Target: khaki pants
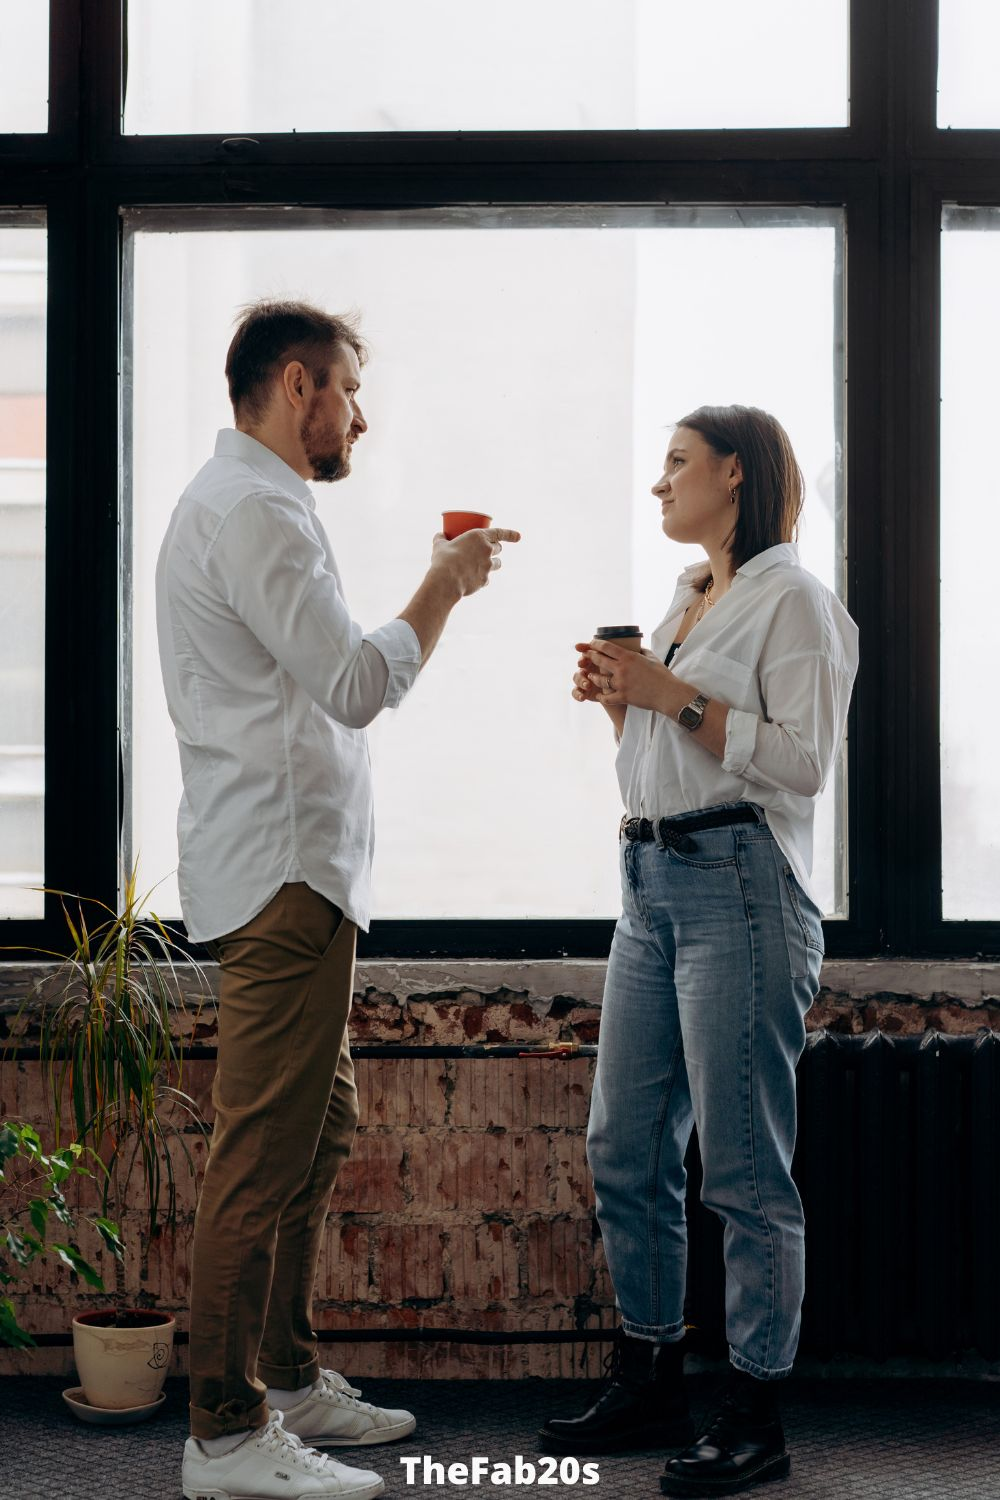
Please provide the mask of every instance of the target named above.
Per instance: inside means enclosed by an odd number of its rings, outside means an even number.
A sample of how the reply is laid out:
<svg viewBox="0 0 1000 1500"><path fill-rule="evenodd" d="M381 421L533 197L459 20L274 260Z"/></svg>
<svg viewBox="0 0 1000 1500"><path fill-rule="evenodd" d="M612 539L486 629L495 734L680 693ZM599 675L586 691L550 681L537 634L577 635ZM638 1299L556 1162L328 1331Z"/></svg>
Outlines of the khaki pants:
<svg viewBox="0 0 1000 1500"><path fill-rule="evenodd" d="M195 1437L210 1438L267 1422L266 1385L297 1390L317 1380L319 1365L311 1318L313 1287L330 1194L355 1137L358 1108L347 1030L353 987L356 928L334 905L303 882L286 883L256 918L213 944L221 964L218 1065L212 1093L216 1116L205 1179L196 1215L192 1272L190 1344L191 1429Z"/></svg>

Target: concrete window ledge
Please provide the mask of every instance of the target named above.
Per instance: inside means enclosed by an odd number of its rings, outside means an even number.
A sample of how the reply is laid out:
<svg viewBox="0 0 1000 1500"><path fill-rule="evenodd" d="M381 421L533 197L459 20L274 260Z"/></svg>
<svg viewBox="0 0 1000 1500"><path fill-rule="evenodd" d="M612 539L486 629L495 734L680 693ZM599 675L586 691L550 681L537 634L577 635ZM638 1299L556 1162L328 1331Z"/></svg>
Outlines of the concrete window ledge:
<svg viewBox="0 0 1000 1500"><path fill-rule="evenodd" d="M399 960L367 960L357 964L352 1036L359 1043L458 1044L512 1040L537 1043L597 1040L606 963L598 960ZM935 1030L958 1034L1000 1028L1000 963L872 959L830 960L823 967L820 993L807 1018L807 1028L859 1034L876 1030L905 1035ZM4 1030L25 999L43 992L53 964L0 964L0 1031ZM208 962L203 968L211 996L204 997L194 1039L208 1043L214 1033L214 1003L219 981L218 965ZM175 967L186 995L195 1003L199 997L193 966L181 964Z"/></svg>

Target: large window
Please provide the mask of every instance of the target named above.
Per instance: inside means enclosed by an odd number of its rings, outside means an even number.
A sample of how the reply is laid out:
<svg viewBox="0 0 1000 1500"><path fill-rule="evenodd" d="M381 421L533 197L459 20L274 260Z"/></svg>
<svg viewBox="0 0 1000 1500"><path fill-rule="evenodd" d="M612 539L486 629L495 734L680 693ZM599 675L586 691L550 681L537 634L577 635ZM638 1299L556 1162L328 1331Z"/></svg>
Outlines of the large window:
<svg viewBox="0 0 1000 1500"><path fill-rule="evenodd" d="M48 6L38 0L0 0L0 134L8 132L21 134L45 132L48 125L49 23Z"/></svg>
<svg viewBox="0 0 1000 1500"><path fill-rule="evenodd" d="M1000 112L989 66L1000 40L987 0L767 0L675 6L656 0L513 0L500 8L454 0L306 0L288 8L258 0L0 1L0 674L0 916L5 940L52 947L63 933L58 900L33 885L90 895L114 907L133 857L156 910L175 919L179 757L162 696L153 620L153 563L171 508L231 417L221 370L233 316L242 301L277 291L360 312L374 354L364 377L370 428L348 483L316 491L357 618L374 626L398 611L423 571L441 507L471 500L525 533L493 587L458 609L426 678L373 728L378 839L370 955L605 956L616 906L614 837L620 809L607 724L568 696L574 642L608 617L656 626L690 552L665 542L650 495L674 420L701 401L759 403L785 422L807 475L802 560L842 597L860 627L861 660L845 752L818 810L814 875L827 917L828 956L1000 956L1000 831L991 794L990 648L996 635L990 467L1000 171Z"/></svg>
<svg viewBox="0 0 1000 1500"><path fill-rule="evenodd" d="M378 841L374 912L387 918L611 918L619 903L615 834L621 810L607 716L570 698L575 642L608 620L639 620L648 639L670 602L678 572L701 554L666 541L649 487L660 475L671 422L699 404L737 401L774 410L788 428L809 482L800 547L805 563L835 589L844 585L840 466L840 213L616 210L338 215L292 230L226 228L156 233L156 215L139 215L133 237L133 576L149 578L176 498L212 450L216 428L233 424L222 372L234 311L265 288L306 291L328 307L360 307L375 351L363 380L368 429L349 483L316 489L320 516L333 541L354 614L370 627L392 617L408 599L425 566L441 509L471 505L524 532L494 586L456 611L430 668L398 712L381 716L370 733L376 777ZM176 862L174 814L181 792L176 748L158 674L152 595L137 587L134 601L132 830L147 885L169 874ZM833 777L817 816L816 883L828 915L845 915L837 820L842 778ZM554 816L560 821L560 858L536 859L538 829ZM157 893L161 913L180 916L175 889L164 884Z"/></svg>
<svg viewBox="0 0 1000 1500"><path fill-rule="evenodd" d="M991 128L1000 126L1000 90L997 85L996 59L1000 53L1000 7L992 0L940 0L940 45L937 120L941 127Z"/></svg>
<svg viewBox="0 0 1000 1500"><path fill-rule="evenodd" d="M656 0L511 0L496 6L480 0L300 0L292 7L256 0L146 0L129 11L129 69L124 122L126 133L539 130L840 126L848 123L848 0L754 0L715 0L709 5L672 5Z"/></svg>
<svg viewBox="0 0 1000 1500"><path fill-rule="evenodd" d="M1000 210L951 209L946 215L942 247L941 616L941 786L944 917L951 920L1000 919L1000 800L995 793L996 747L1000 724L991 687L1000 628L995 572L1000 549L1000 477L993 474L987 454L996 423L995 351L1000 341Z"/></svg>
<svg viewBox="0 0 1000 1500"><path fill-rule="evenodd" d="M44 749L45 462L46 230L21 216L5 216L0 209L0 918L42 918L43 898L33 887L43 878Z"/></svg>

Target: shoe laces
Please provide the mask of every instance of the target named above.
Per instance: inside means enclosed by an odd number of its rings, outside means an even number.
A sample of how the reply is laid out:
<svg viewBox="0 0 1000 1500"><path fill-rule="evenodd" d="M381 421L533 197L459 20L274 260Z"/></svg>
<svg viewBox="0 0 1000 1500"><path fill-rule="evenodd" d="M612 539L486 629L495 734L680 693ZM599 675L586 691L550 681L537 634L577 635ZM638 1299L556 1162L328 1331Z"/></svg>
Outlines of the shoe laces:
<svg viewBox="0 0 1000 1500"><path fill-rule="evenodd" d="M305 1445L297 1435L283 1429L283 1412L275 1411L257 1436L257 1443L263 1451L313 1473L324 1475L329 1472L329 1461L322 1453Z"/></svg>
<svg viewBox="0 0 1000 1500"><path fill-rule="evenodd" d="M321 1370L320 1377L322 1384L317 1394L322 1398L332 1401L340 1407L346 1406L373 1416L376 1416L376 1407L370 1403L358 1399L361 1394L360 1390L351 1386L338 1372L330 1370Z"/></svg>
<svg viewBox="0 0 1000 1500"><path fill-rule="evenodd" d="M361 1394L360 1389L353 1387L340 1372L330 1369L320 1369L320 1377L325 1385L331 1385L337 1390L358 1398Z"/></svg>

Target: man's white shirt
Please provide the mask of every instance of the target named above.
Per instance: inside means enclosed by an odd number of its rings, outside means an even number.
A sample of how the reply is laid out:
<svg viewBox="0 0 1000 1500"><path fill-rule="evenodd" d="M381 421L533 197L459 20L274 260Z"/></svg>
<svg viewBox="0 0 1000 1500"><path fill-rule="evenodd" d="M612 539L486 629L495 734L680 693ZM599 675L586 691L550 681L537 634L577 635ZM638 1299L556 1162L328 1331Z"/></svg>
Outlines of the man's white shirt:
<svg viewBox="0 0 1000 1500"><path fill-rule="evenodd" d="M180 901L189 939L201 943L235 930L259 913L284 882L304 881L339 907L363 930L368 929L374 829L370 759L365 728L382 708L397 706L416 678L422 660L418 639L409 624L397 618L366 634L351 618L335 558L307 484L275 453L246 434L228 428L219 433L214 453L177 502L161 547L156 568L156 613L159 653L167 702L179 746L183 787L177 822Z"/></svg>
<svg viewBox="0 0 1000 1500"><path fill-rule="evenodd" d="M814 805L834 766L844 734L858 659L858 628L835 594L800 565L797 546L785 542L757 554L736 571L730 588L689 633L669 665L679 679L727 706L725 754L721 761L674 718L629 706L616 763L622 797L629 816L658 819L729 801L748 800L764 807L769 827L806 893L816 900L811 886ZM663 660L709 566L704 560L682 571L668 614L652 636L651 649Z"/></svg>

